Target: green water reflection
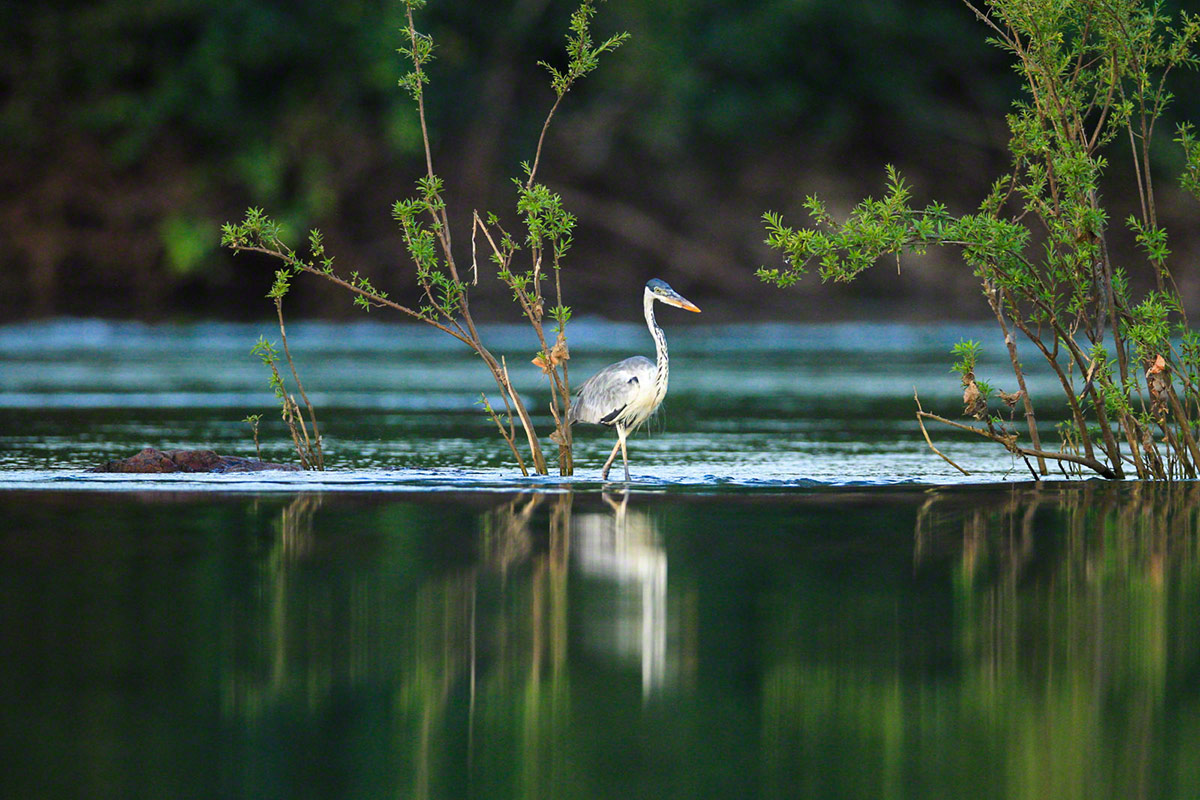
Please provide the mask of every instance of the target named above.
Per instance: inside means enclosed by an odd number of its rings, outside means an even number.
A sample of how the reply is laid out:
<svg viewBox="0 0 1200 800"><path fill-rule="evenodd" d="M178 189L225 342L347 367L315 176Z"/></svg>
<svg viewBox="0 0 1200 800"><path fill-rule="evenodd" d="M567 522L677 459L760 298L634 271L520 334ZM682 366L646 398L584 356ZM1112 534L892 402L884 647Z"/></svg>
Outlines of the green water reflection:
<svg viewBox="0 0 1200 800"><path fill-rule="evenodd" d="M6 754L5 795L17 797L383 797L428 798L835 797L1156 798L1197 796L1200 786L1200 488L1089 484L944 490L892 489L722 496L555 494L208 496L0 493L0 620L0 748Z"/></svg>

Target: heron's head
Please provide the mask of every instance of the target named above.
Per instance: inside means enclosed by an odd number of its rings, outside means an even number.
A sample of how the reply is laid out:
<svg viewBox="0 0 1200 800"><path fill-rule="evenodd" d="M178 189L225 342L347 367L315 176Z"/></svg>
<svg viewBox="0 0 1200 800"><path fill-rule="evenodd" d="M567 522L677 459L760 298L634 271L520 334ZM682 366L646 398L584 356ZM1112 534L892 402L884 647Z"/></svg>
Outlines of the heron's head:
<svg viewBox="0 0 1200 800"><path fill-rule="evenodd" d="M670 287L665 281L655 278L646 283L646 293L654 299L679 308L694 312L700 312L699 308Z"/></svg>

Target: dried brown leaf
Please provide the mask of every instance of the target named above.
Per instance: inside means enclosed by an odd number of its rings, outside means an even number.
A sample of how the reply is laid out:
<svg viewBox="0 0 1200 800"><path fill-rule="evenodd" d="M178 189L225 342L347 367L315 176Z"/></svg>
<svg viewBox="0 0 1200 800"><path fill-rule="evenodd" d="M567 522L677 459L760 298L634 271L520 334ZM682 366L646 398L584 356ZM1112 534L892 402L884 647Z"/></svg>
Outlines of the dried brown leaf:
<svg viewBox="0 0 1200 800"><path fill-rule="evenodd" d="M972 379L964 383L963 401L964 403L964 415L973 417L981 420L986 413L986 402L975 381Z"/></svg>

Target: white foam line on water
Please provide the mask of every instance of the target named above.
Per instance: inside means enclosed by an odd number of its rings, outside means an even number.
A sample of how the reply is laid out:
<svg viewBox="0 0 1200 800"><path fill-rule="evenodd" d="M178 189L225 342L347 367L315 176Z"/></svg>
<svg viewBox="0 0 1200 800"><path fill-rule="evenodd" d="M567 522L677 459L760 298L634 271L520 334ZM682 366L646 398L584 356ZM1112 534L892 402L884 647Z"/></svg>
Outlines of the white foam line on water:
<svg viewBox="0 0 1200 800"><path fill-rule="evenodd" d="M484 491L507 492L538 491L569 491L607 489L641 491L693 490L712 491L750 489L804 490L825 487L859 487L920 486L1014 483L1028 481L1028 476L1015 472L1003 477L994 474L971 476L942 474L902 477L894 470L872 476L867 469L854 476L833 476L805 477L800 475L727 473L690 469L660 469L653 475L635 476L628 485L622 481L601 482L593 469L572 477L546 476L514 477L509 470L410 470L327 471L320 473L280 471L227 474L194 473L124 474L71 471L22 470L0 473L0 491L56 490L122 492L162 491L255 493L268 492L411 492Z"/></svg>

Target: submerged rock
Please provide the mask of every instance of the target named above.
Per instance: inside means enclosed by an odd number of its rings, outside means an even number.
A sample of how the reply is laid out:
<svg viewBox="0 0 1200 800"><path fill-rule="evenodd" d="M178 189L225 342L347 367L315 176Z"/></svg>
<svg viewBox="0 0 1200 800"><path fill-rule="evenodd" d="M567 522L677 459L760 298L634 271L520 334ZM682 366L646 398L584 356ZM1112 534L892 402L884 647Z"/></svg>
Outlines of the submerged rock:
<svg viewBox="0 0 1200 800"><path fill-rule="evenodd" d="M163 450L147 447L131 457L107 462L89 471L93 472L114 473L165 473L178 472L203 473L252 472L270 470L298 471L299 467L289 464L282 464L235 456L222 456L211 450Z"/></svg>

